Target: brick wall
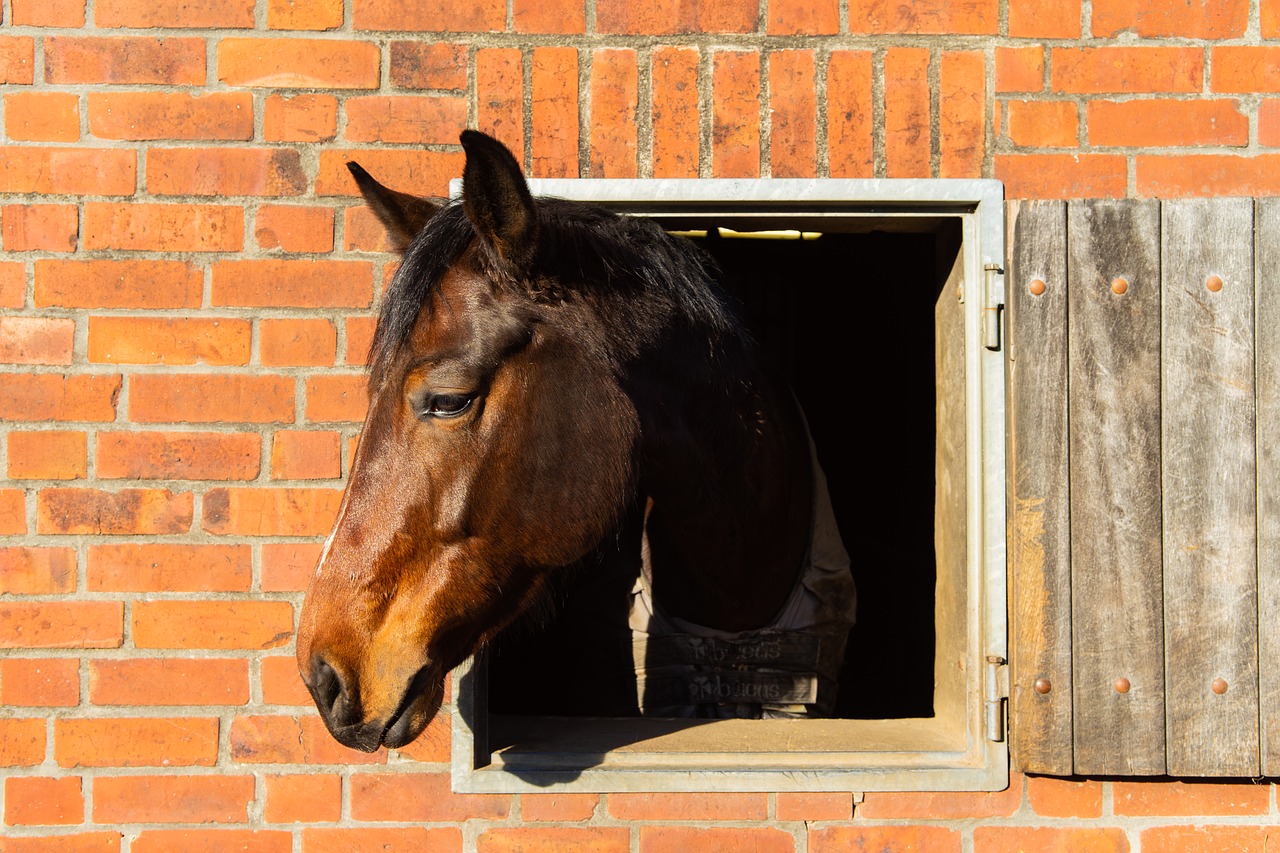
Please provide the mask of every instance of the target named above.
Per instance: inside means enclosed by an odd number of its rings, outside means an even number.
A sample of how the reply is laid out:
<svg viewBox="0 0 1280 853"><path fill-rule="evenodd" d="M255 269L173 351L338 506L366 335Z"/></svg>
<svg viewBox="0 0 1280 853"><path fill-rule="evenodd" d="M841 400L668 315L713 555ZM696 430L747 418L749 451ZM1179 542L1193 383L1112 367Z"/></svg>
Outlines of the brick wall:
<svg viewBox="0 0 1280 853"><path fill-rule="evenodd" d="M1010 197L1261 195L1280 193L1280 0L650 0L0 0L4 150L0 155L0 639L1 851L336 850L811 850L1262 850L1280 817L1272 785L1019 778L1002 794L852 794L452 795L447 788L447 731L439 724L409 749L369 756L340 748L320 727L294 669L291 638L302 590L334 515L364 406L362 370L380 290L393 260L342 167L352 157L397 188L441 195L461 167L457 130L476 125L509 143L536 177L1001 177Z"/></svg>

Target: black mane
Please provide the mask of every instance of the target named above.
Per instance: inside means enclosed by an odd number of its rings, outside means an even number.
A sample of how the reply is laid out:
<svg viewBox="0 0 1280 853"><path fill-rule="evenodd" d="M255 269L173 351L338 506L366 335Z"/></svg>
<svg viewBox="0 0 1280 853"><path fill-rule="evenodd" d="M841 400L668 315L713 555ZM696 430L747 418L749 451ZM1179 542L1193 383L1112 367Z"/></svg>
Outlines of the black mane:
<svg viewBox="0 0 1280 853"><path fill-rule="evenodd" d="M538 201L539 246L531 271L520 281L504 281L503 276L493 276L495 284L543 301L579 298L648 307L633 312L627 334L638 341L673 317L682 325L700 330L718 346L724 342L745 339L737 304L722 288L714 260L690 241L670 235L648 218L621 216L599 206L542 197ZM382 375L410 334L435 289L447 270L462 260L477 234L457 200L446 203L414 240L385 295L371 347L371 379Z"/></svg>

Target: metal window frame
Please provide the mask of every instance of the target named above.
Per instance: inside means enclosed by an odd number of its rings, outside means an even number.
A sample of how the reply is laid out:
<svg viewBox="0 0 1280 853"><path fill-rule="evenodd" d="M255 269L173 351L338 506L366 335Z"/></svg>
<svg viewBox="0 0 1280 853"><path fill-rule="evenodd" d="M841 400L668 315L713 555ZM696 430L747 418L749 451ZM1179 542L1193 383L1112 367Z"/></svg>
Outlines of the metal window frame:
<svg viewBox="0 0 1280 853"><path fill-rule="evenodd" d="M1001 790L1008 786L1008 747L1005 731L1007 696L1005 366L998 311L1004 303L1005 214L1002 183L996 180L940 179L679 179L627 180L529 180L532 193L599 203L633 215L766 217L771 220L789 217L957 217L961 221L966 383L967 546L965 583L968 615L964 645L964 710L959 719L779 721L694 721L673 731L654 721L628 719L552 724L537 734L545 748L494 754L487 747L488 710L483 673L469 660L453 673L452 780L454 791L481 793L559 791L808 791ZM620 747L587 754L580 746L594 732ZM459 194L462 181L454 180L450 193Z"/></svg>

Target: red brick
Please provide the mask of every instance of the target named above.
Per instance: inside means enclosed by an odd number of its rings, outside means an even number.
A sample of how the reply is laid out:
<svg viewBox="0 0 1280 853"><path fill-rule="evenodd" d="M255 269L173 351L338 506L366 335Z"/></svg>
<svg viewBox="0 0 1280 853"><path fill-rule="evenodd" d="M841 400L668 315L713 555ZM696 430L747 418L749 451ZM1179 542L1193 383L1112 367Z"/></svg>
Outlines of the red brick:
<svg viewBox="0 0 1280 853"><path fill-rule="evenodd" d="M130 844L130 853L170 853L175 850L184 853L289 853L292 849L292 837L290 833L279 831L216 829L196 830L149 830L141 832Z"/></svg>
<svg viewBox="0 0 1280 853"><path fill-rule="evenodd" d="M6 767L21 766L29 766L41 763L45 758L45 719L23 719L6 717L0 719L0 766ZM0 621L4 610L0 607Z"/></svg>
<svg viewBox="0 0 1280 853"><path fill-rule="evenodd" d="M248 661L243 659L191 659L156 658L128 660L90 660L89 700L93 705L159 706L245 705L250 699Z"/></svg>
<svg viewBox="0 0 1280 853"><path fill-rule="evenodd" d="M52 37L44 39L45 82L56 85L80 84L203 85L206 80L206 42L200 38L179 38L163 37Z"/></svg>
<svg viewBox="0 0 1280 853"><path fill-rule="evenodd" d="M264 204L259 208L256 217L255 238L260 248L268 250L279 249L291 253L327 253L333 251L334 239L334 212L332 208Z"/></svg>
<svg viewBox="0 0 1280 853"><path fill-rule="evenodd" d="M576 853L630 853L630 831L625 827L505 827L485 830L476 841L476 853L560 853L567 850ZM768 853L767 848L760 848L759 853ZM642 835L641 850L646 851Z"/></svg>
<svg viewBox="0 0 1280 853"><path fill-rule="evenodd" d="M143 260L36 260L35 265L35 305L42 307L96 308L198 308L201 303L203 287L202 269L183 261Z"/></svg>
<svg viewBox="0 0 1280 853"><path fill-rule="evenodd" d="M342 375L317 375L306 380L305 388L306 400L306 419L312 423L348 422L353 423L363 422L367 408L367 378L363 375L346 376Z"/></svg>
<svg viewBox="0 0 1280 853"><path fill-rule="evenodd" d="M87 552L87 590L114 592L146 592L249 591L252 579L252 560L249 545L172 544L126 544L92 544Z"/></svg>
<svg viewBox="0 0 1280 853"><path fill-rule="evenodd" d="M415 0L353 0L353 23L356 30L376 30L475 33L490 31L502 31L505 27L505 3L500 0L444 0L427 6Z"/></svg>
<svg viewBox="0 0 1280 853"><path fill-rule="evenodd" d="M1076 780L1047 777L1027 776L1028 799L1036 814L1047 817L1090 819L1102 816L1103 787L1101 782L1090 780Z"/></svg>
<svg viewBox="0 0 1280 853"><path fill-rule="evenodd" d="M1253 157L1242 157L1229 155L1140 156L1136 160L1136 174L1137 192L1139 196L1165 198L1202 196L1266 196L1280 194L1280 154L1265 154Z"/></svg>
<svg viewBox="0 0 1280 853"><path fill-rule="evenodd" d="M658 46L652 51L651 68L652 169L654 178L695 178L699 175L700 125L698 80L699 68L699 50L695 47L676 47Z"/></svg>
<svg viewBox="0 0 1280 853"><path fill-rule="evenodd" d="M389 71L391 82L396 87L414 89L465 90L467 86L468 49L466 45L443 42L391 41L390 46L390 58Z"/></svg>
<svg viewBox="0 0 1280 853"><path fill-rule="evenodd" d="M374 89L379 85L379 50L377 45L369 42L291 38L287 39L254 38L226 38L219 41L217 58L218 80L228 86L280 88Z"/></svg>
<svg viewBox="0 0 1280 853"><path fill-rule="evenodd" d="M832 178L872 177L874 164L873 144L872 53L868 51L833 51L828 61L827 76L827 113L828 169Z"/></svg>
<svg viewBox="0 0 1280 853"><path fill-rule="evenodd" d="M0 535L18 535L27 533L26 516L26 499L25 492L20 489L0 489Z"/></svg>
<svg viewBox="0 0 1280 853"><path fill-rule="evenodd" d="M335 479L341 477L341 460L340 437L336 432L303 431L277 431L273 438L271 457L271 479Z"/></svg>
<svg viewBox="0 0 1280 853"><path fill-rule="evenodd" d="M996 93L1017 92L1040 92L1044 86L1044 49L1040 47L1014 48L997 47L995 53L995 89Z"/></svg>
<svg viewBox="0 0 1280 853"><path fill-rule="evenodd" d="M996 155L995 160L995 177L1003 181L1007 198L1057 198L1122 197L1126 194L1127 170L1125 157L1114 155L1090 154L1030 154L1026 155Z"/></svg>
<svg viewBox="0 0 1280 853"><path fill-rule="evenodd" d="M345 103L347 116L346 139L356 142L451 144L456 143L459 130L467 125L467 101L461 97L435 96L377 96L347 98Z"/></svg>
<svg viewBox="0 0 1280 853"><path fill-rule="evenodd" d="M1071 93L1123 93L1200 92L1202 87L1205 53L1197 48L1169 47L1126 47L1054 48L1051 53L1050 83L1052 91Z"/></svg>
<svg viewBox="0 0 1280 853"><path fill-rule="evenodd" d="M974 831L974 853L1003 853L1011 850L1058 851L1074 853L1128 853L1130 846L1124 830L1119 828L1083 828L999 827L979 826Z"/></svg>
<svg viewBox="0 0 1280 853"><path fill-rule="evenodd" d="M547 793L545 794L526 794L521 796L521 819L526 822L533 821L557 821L562 822L573 821L578 822L590 820L601 800L598 794L565 794Z"/></svg>
<svg viewBox="0 0 1280 853"><path fill-rule="evenodd" d="M513 31L521 33L539 33L576 34L585 32L586 8L585 0L513 0Z"/></svg>
<svg viewBox="0 0 1280 853"><path fill-rule="evenodd" d="M286 601L238 601L234 600L192 601L165 600L134 602L132 610L132 637L137 648L194 649L261 649L274 648L289 642L293 633L293 606Z"/></svg>
<svg viewBox="0 0 1280 853"><path fill-rule="evenodd" d="M294 823L335 822L341 818L341 776L334 774L294 774L290 775L268 775L263 777L265 792L264 820L268 823Z"/></svg>
<svg viewBox="0 0 1280 853"><path fill-rule="evenodd" d="M0 547L0 594L63 594L75 591L77 562L74 550L70 548L36 547L15 546L11 547Z"/></svg>
<svg viewBox="0 0 1280 853"><path fill-rule="evenodd" d="M0 704L17 707L72 707L79 704L79 660L71 658L30 659L24 658L0 659Z"/></svg>
<svg viewBox="0 0 1280 853"><path fill-rule="evenodd" d="M18 26L62 27L75 28L83 27L85 23L85 0L11 0L12 4L11 24Z"/></svg>
<svg viewBox="0 0 1280 853"><path fill-rule="evenodd" d="M387 754L384 747L372 753L366 753L342 746L331 736L318 716L312 715L299 717L266 715L238 716L232 722L229 739L233 761L255 764L313 764L364 765L385 763Z"/></svg>
<svg viewBox="0 0 1280 853"><path fill-rule="evenodd" d="M47 373L43 374L6 374L4 383L0 384L0 418L18 421L110 421L116 418L116 402L121 386L121 377L117 375L65 375Z"/></svg>
<svg viewBox="0 0 1280 853"><path fill-rule="evenodd" d="M136 188L136 152L129 150L20 147L6 146L5 158L0 158L0 192L16 194L93 195L132 195Z"/></svg>
<svg viewBox="0 0 1280 853"><path fill-rule="evenodd" d="M371 304L373 292L373 268L370 263L362 261L272 259L268 260L236 260L220 261L213 263L211 303L216 306L259 307L365 307Z"/></svg>
<svg viewBox="0 0 1280 853"><path fill-rule="evenodd" d="M524 162L523 101L523 75L521 50L512 48L477 49L475 64L477 115L477 128L496 138L513 151L518 161Z"/></svg>
<svg viewBox="0 0 1280 853"><path fill-rule="evenodd" d="M58 778L36 777L13 777L6 779L4 785L5 823L11 826L35 825L39 826L62 825L75 825L84 823L84 798L82 793L80 777L71 776Z"/></svg>
<svg viewBox="0 0 1280 853"><path fill-rule="evenodd" d="M111 479L252 480L259 474L261 442L257 435L245 434L131 431L127 432L100 432L97 437L96 465L98 478Z"/></svg>
<svg viewBox="0 0 1280 853"><path fill-rule="evenodd" d="M849 793L801 793L779 792L776 796L776 818L780 821L847 821L853 818L853 796Z"/></svg>
<svg viewBox="0 0 1280 853"><path fill-rule="evenodd" d="M295 148L243 149L152 149L148 155L147 188L157 194L215 196L291 196L303 194L307 187L307 179L301 164L300 152Z"/></svg>
<svg viewBox="0 0 1280 853"><path fill-rule="evenodd" d="M1221 93L1280 92L1280 47L1266 46L1230 46L1212 48L1211 91Z"/></svg>
<svg viewBox="0 0 1280 853"><path fill-rule="evenodd" d="M352 774L350 781L351 818L357 821L384 821L439 822L472 819L502 820L510 814L511 798L505 795L472 795L452 793L448 774Z"/></svg>
<svg viewBox="0 0 1280 853"><path fill-rule="evenodd" d="M253 801L255 784L253 776L172 776L104 776L94 780L92 814L94 822L100 824L152 823L242 823L247 821L249 804Z"/></svg>
<svg viewBox="0 0 1280 853"><path fill-rule="evenodd" d="M718 50L713 56L712 140L711 163L713 176L719 178L754 178L760 175L760 113L761 73L759 52Z"/></svg>
<svg viewBox="0 0 1280 853"><path fill-rule="evenodd" d="M362 366L367 364L371 346L373 333L376 327L376 318L368 317L354 316L346 318L346 354L345 363L349 365Z"/></svg>
<svg viewBox="0 0 1280 853"><path fill-rule="evenodd" d="M939 147L940 151L939 178L982 178L986 146L986 59L983 53L975 51L943 52L941 58L939 108Z"/></svg>
<svg viewBox="0 0 1280 853"><path fill-rule="evenodd" d="M308 30L315 31L335 29L341 27L344 17L342 0L268 0L267 11L267 21L269 29Z"/></svg>
<svg viewBox="0 0 1280 853"><path fill-rule="evenodd" d="M767 32L771 35L827 35L839 33L839 3L835 0L769 0L767 7Z"/></svg>
<svg viewBox="0 0 1280 853"><path fill-rule="evenodd" d="M1280 100L1272 99L1265 99L1260 102L1258 113L1258 144L1269 147L1280 147Z"/></svg>
<svg viewBox="0 0 1280 853"><path fill-rule="evenodd" d="M1273 38L1280 37L1280 0L1261 0L1260 7L1260 13L1261 33L1264 38Z"/></svg>
<svg viewBox="0 0 1280 853"><path fill-rule="evenodd" d="M182 92L91 92L88 97L89 129L94 136L105 139L136 140L176 139L183 140L247 140L253 137L253 111L252 96L247 93L210 93L201 95Z"/></svg>
<svg viewBox="0 0 1280 853"><path fill-rule="evenodd" d="M961 834L956 830L939 826L875 826L871 827L840 827L808 831L808 853L880 853L884 851L910 851L914 853L961 853Z"/></svg>
<svg viewBox="0 0 1280 853"><path fill-rule="evenodd" d="M1162 147L1203 145L1244 146L1248 144L1248 118L1239 111L1234 100L1176 100L1156 99L1117 102L1095 100L1089 102L1087 116L1089 144L1100 146Z"/></svg>
<svg viewBox="0 0 1280 853"><path fill-rule="evenodd" d="M1139 816L1267 815L1270 809L1271 791L1269 786L1251 783L1175 782L1140 782L1118 781L1113 784L1113 810L1116 815Z"/></svg>
<svg viewBox="0 0 1280 853"><path fill-rule="evenodd" d="M1077 147L1079 126L1076 103L1072 101L1020 101L1015 100L1007 102L1008 118L1008 136L1015 145L1025 147Z"/></svg>
<svg viewBox="0 0 1280 853"><path fill-rule="evenodd" d="M237 489L213 489L205 494L203 529L218 535L306 536L326 536L333 527L341 497L341 490L334 489L282 488L241 488Z"/></svg>
<svg viewBox="0 0 1280 853"><path fill-rule="evenodd" d="M0 318L0 362L16 364L71 365L75 325L75 321L71 319L9 316Z"/></svg>
<svg viewBox="0 0 1280 853"><path fill-rule="evenodd" d="M269 142L320 142L332 140L336 135L337 99L331 95L313 94L299 94L292 97L273 93L266 98L263 117L263 139Z"/></svg>
<svg viewBox="0 0 1280 853"><path fill-rule="evenodd" d="M277 366L327 366L335 363L337 342L336 331L331 321L323 319L262 319L259 326L261 360L264 365Z"/></svg>
<svg viewBox="0 0 1280 853"><path fill-rule="evenodd" d="M216 760L218 737L218 720L214 718L97 718L93 719L54 719L54 757L60 767L212 766Z"/></svg>
<svg viewBox="0 0 1280 853"><path fill-rule="evenodd" d="M539 178L578 178L579 119L578 114L578 58L576 49L569 47L543 47L534 49L532 60L532 155L531 176Z"/></svg>
<svg viewBox="0 0 1280 853"><path fill-rule="evenodd" d="M769 85L771 177L779 178L815 177L817 173L817 112L816 67L814 52L809 50L780 50L770 54L768 63Z"/></svg>
<svg viewBox="0 0 1280 853"><path fill-rule="evenodd" d="M760 821L767 819L767 795L748 793L621 793L608 796L608 810L611 817L621 820L668 821Z"/></svg>
<svg viewBox="0 0 1280 853"><path fill-rule="evenodd" d="M779 829L759 827L755 828L719 829L684 827L663 827L645 826L640 828L640 853L683 853L690 850L714 850L718 853L792 853L795 849L795 840L792 835Z"/></svg>
<svg viewBox="0 0 1280 853"><path fill-rule="evenodd" d="M1008 35L1015 38L1067 39L1078 39L1081 35L1081 0L1010 0L1008 11ZM1094 35L1099 35L1096 30L1096 13L1099 6L1095 3Z"/></svg>
<svg viewBox="0 0 1280 853"><path fill-rule="evenodd" d="M137 423L293 423L295 381L289 377L264 375L214 374L147 374L132 376L130 384L130 419Z"/></svg>
<svg viewBox="0 0 1280 853"><path fill-rule="evenodd" d="M1155 827L1142 830L1140 836L1141 850L1145 853L1267 853L1269 842L1273 837L1274 830L1272 826L1242 825L1226 825L1194 826L1180 825Z"/></svg>
<svg viewBox="0 0 1280 853"><path fill-rule="evenodd" d="M1022 776L1012 773L1009 787L1002 792L888 793L868 793L857 810L859 817L873 819L948 819L1010 817L1019 809L1022 797Z"/></svg>
<svg viewBox="0 0 1280 853"><path fill-rule="evenodd" d="M243 247L244 211L240 206L216 205L125 203L120 204L86 202L84 206L84 245L86 249L132 250L172 252L236 252ZM37 284L39 284L39 264L37 264Z"/></svg>
<svg viewBox="0 0 1280 853"><path fill-rule="evenodd" d="M31 84L34 80L34 40L30 37L10 37L0 37L0 83L11 84Z"/></svg>
<svg viewBox="0 0 1280 853"><path fill-rule="evenodd" d="M261 587L263 592L288 592L305 590L318 562L323 546L316 543L280 543L278 544L264 544L262 548Z"/></svg>
<svg viewBox="0 0 1280 853"><path fill-rule="evenodd" d="M607 178L633 178L637 176L638 158L637 120L639 76L636 51L629 49L600 48L592 52L591 78L588 177Z"/></svg>
<svg viewBox="0 0 1280 853"><path fill-rule="evenodd" d="M0 307L11 308L23 308L26 303L26 283L27 276L25 263L19 262L0 262Z"/></svg>
<svg viewBox="0 0 1280 853"><path fill-rule="evenodd" d="M927 48L889 48L884 59L885 120L884 135L887 178L923 178L931 175L930 91L928 79L931 51Z"/></svg>
<svg viewBox="0 0 1280 853"><path fill-rule="evenodd" d="M307 828L302 830L303 850L307 853L418 853L425 850L434 853L461 853L463 847L462 832L456 827L438 828L359 828Z"/></svg>
<svg viewBox="0 0 1280 853"><path fill-rule="evenodd" d="M1094 37L1110 38L1126 32L1149 38L1174 37L1211 40L1234 38L1244 35L1248 22L1249 0L1206 0L1192 4L1174 0L1094 0L1092 7L1092 33Z"/></svg>
<svg viewBox="0 0 1280 853"><path fill-rule="evenodd" d="M40 491L37 501L37 532L51 534L125 535L134 534L164 535L188 532L192 526L193 496L190 492L176 494L166 489L128 489L112 492L83 488L47 488Z"/></svg>
<svg viewBox="0 0 1280 853"><path fill-rule="evenodd" d="M939 34L995 34L998 29L998 0L966 0L962 3L951 0L918 0L909 4L891 0L849 0L848 19L851 32L864 33Z"/></svg>
<svg viewBox="0 0 1280 853"><path fill-rule="evenodd" d="M109 363L188 365L201 363L212 365L243 365L248 363L250 354L251 322L245 319L102 316L91 316L88 323L88 358L91 363Z"/></svg>
<svg viewBox="0 0 1280 853"><path fill-rule="evenodd" d="M360 195L345 163L355 160L385 185L393 187L400 191L422 196L441 198L448 197L448 181L461 175L464 163L461 151L382 150L368 149L344 150L328 149L320 153L320 166L315 188L316 195Z"/></svg>
<svg viewBox="0 0 1280 853"><path fill-rule="evenodd" d="M13 92L4 95L5 115L5 130L9 139L19 141L77 142L80 138L80 120L79 95L60 92Z"/></svg>
<svg viewBox="0 0 1280 853"><path fill-rule="evenodd" d="M51 204L17 204L4 206L0 212L3 229L3 247L8 252L30 251L71 252L75 250L79 231L78 210L75 205Z"/></svg>
<svg viewBox="0 0 1280 853"><path fill-rule="evenodd" d="M263 703L269 705L290 705L310 708L313 704L312 698L300 676L296 659L292 654L285 657L264 657L261 662L261 683Z"/></svg>
<svg viewBox="0 0 1280 853"><path fill-rule="evenodd" d="M166 28L251 28L254 23L254 0L149 0L145 3L134 0L95 0L95 22L99 27Z"/></svg>
<svg viewBox="0 0 1280 853"><path fill-rule="evenodd" d="M648 3L636 3L631 0L597 0L596 32L603 33L662 35L675 34L747 33L756 31L758 27L759 5L753 0L658 0Z"/></svg>
<svg viewBox="0 0 1280 853"><path fill-rule="evenodd" d="M123 643L123 603L98 601L34 602L14 602L0 603L0 648L117 648Z"/></svg>
<svg viewBox="0 0 1280 853"><path fill-rule="evenodd" d="M122 833L115 831L102 831L86 833L15 837L5 840L3 849L5 853L118 853L121 845Z"/></svg>

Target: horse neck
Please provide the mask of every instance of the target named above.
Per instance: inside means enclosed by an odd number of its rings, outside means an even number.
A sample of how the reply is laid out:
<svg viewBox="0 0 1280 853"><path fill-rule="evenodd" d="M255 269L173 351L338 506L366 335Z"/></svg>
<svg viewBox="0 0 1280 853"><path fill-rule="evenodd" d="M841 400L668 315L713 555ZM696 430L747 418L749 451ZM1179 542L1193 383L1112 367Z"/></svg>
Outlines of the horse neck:
<svg viewBox="0 0 1280 853"><path fill-rule="evenodd" d="M812 468L807 432L791 391L756 368L742 376L696 378L674 398L683 404L652 433L659 437L644 449L648 463L643 477L650 503L646 529L649 573L655 599L668 613L705 626L732 631L763 627L780 611L794 584L808 546L812 497Z"/></svg>

